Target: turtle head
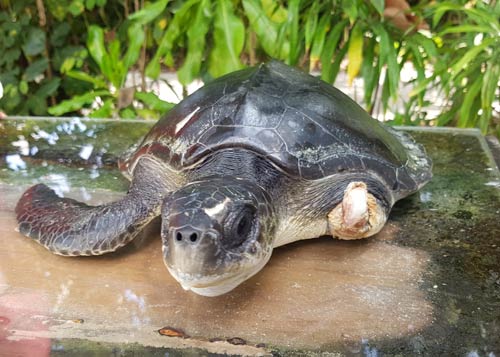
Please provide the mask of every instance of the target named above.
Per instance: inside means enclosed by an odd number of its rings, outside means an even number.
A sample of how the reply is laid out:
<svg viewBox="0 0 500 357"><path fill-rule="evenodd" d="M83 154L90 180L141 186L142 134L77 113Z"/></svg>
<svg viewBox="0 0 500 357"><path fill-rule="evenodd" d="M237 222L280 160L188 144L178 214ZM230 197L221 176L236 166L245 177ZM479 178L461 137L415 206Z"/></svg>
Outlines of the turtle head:
<svg viewBox="0 0 500 357"><path fill-rule="evenodd" d="M273 245L274 227L271 200L263 189L249 181L226 177L222 177L190 183L166 198L162 208L162 233L164 262L172 276L186 289L205 296L216 296L227 292L255 274L266 264L271 255Z"/></svg>

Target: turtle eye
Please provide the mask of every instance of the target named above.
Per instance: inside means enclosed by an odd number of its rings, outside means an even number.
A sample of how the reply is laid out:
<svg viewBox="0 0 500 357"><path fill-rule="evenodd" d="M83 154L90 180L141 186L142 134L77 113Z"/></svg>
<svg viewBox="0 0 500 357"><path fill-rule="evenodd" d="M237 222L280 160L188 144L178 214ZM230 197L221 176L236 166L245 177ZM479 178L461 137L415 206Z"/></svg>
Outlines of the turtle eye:
<svg viewBox="0 0 500 357"><path fill-rule="evenodd" d="M252 231L253 226L255 222L255 218L256 210L254 207L246 205L241 209L233 214L229 214L226 218L224 226L224 239L227 246L233 248L241 244L248 239Z"/></svg>
<svg viewBox="0 0 500 357"><path fill-rule="evenodd" d="M236 230L236 234L239 236L243 236L241 237L247 236L251 229L251 223L252 216L251 218L249 214L244 214L240 219L237 225Z"/></svg>

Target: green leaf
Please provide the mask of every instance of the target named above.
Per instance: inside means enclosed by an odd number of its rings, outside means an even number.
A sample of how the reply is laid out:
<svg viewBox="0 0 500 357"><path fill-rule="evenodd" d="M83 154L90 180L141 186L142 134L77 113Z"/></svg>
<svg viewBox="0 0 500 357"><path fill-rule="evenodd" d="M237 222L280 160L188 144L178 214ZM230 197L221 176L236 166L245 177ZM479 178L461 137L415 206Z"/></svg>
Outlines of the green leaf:
<svg viewBox="0 0 500 357"><path fill-rule="evenodd" d="M85 6L87 10L93 10L96 4L96 0L86 0L85 2Z"/></svg>
<svg viewBox="0 0 500 357"><path fill-rule="evenodd" d="M454 119L456 114L458 110L458 106L459 106L458 102L453 102L451 108L439 114L436 120L436 125L439 126L444 126L448 124Z"/></svg>
<svg viewBox="0 0 500 357"><path fill-rule="evenodd" d="M29 111L31 113L39 116L46 115L47 111L47 104L45 98L40 97L36 95L32 95L27 98L27 99L25 103L24 102L25 106Z"/></svg>
<svg viewBox="0 0 500 357"><path fill-rule="evenodd" d="M363 32L361 27L358 21L354 26L351 32L349 41L348 54L348 65L347 69L348 79L348 84L351 85L353 80L358 74L360 70L363 59Z"/></svg>
<svg viewBox="0 0 500 357"><path fill-rule="evenodd" d="M340 69L341 63L347 53L348 47L349 46L345 45L341 48L340 48L335 57L335 59L330 69L332 81L333 82L337 76Z"/></svg>
<svg viewBox="0 0 500 357"><path fill-rule="evenodd" d="M128 17L128 19L136 22L141 25L145 25L145 24L149 23L161 14L165 9L168 3L168 0L160 0L158 1L149 3L140 10L134 13Z"/></svg>
<svg viewBox="0 0 500 357"><path fill-rule="evenodd" d="M306 19L305 28L305 48L306 52L309 52L316 29L318 22L319 4L317 1L313 1L312 5L309 8Z"/></svg>
<svg viewBox="0 0 500 357"><path fill-rule="evenodd" d="M479 53L486 49L489 46L494 43L495 39L489 38L483 41L480 45L470 48L456 63L451 66L451 72L454 77L461 71L477 57Z"/></svg>
<svg viewBox="0 0 500 357"><path fill-rule="evenodd" d="M76 63L76 58L74 57L66 57L60 67L60 72L63 73L67 73L73 69Z"/></svg>
<svg viewBox="0 0 500 357"><path fill-rule="evenodd" d="M23 51L26 56L34 56L42 53L45 49L45 45L46 37L45 33L42 29L38 28L30 28L22 46Z"/></svg>
<svg viewBox="0 0 500 357"><path fill-rule="evenodd" d="M265 13L259 0L242 0L243 8L253 30L256 34L260 44L266 53L271 57L279 59L286 59L290 50L290 46L289 42L284 42L280 45L278 45L279 25L268 18Z"/></svg>
<svg viewBox="0 0 500 357"><path fill-rule="evenodd" d="M134 110L130 108L125 108L121 110L119 114L120 116L120 118L127 119L135 119L137 116Z"/></svg>
<svg viewBox="0 0 500 357"><path fill-rule="evenodd" d="M138 24L132 24L128 29L128 37L127 50L123 59L123 67L127 70L136 63L140 55L142 46L145 44L145 34L144 30L142 26Z"/></svg>
<svg viewBox="0 0 500 357"><path fill-rule="evenodd" d="M117 88L121 88L125 81L127 73L127 69L125 67L123 62L120 57L121 52L120 47L120 41L117 39L115 39L110 42L108 49L108 54L103 57L101 70L104 76Z"/></svg>
<svg viewBox="0 0 500 357"><path fill-rule="evenodd" d="M155 54L146 67L145 74L151 78L157 78L160 73L161 58L169 56L174 43L179 36L185 31L185 27L191 23L189 20L192 6L196 5L199 0L187 0L175 14L172 20L166 30L162 38Z"/></svg>
<svg viewBox="0 0 500 357"><path fill-rule="evenodd" d="M85 11L85 6L83 1L81 0L73 0L68 7L69 12L75 17L79 15Z"/></svg>
<svg viewBox="0 0 500 357"><path fill-rule="evenodd" d="M438 57L438 54L435 42L431 39L427 37L422 34L417 32L418 33L416 33L412 35L412 39L418 46L422 46L422 47L427 55L427 57L433 59Z"/></svg>
<svg viewBox="0 0 500 357"><path fill-rule="evenodd" d="M287 9L279 2L275 0L260 0L261 5L264 11L263 14L268 17L271 21L275 23L280 24L284 23L287 19Z"/></svg>
<svg viewBox="0 0 500 357"><path fill-rule="evenodd" d="M277 37L276 42L274 45L277 49L281 49L286 45L288 46L287 55L283 57L281 53L278 54L278 58L283 60L284 62L288 63L290 51L290 43L287 34L287 22L282 22L284 23L276 24L277 32Z"/></svg>
<svg viewBox="0 0 500 357"><path fill-rule="evenodd" d="M107 56L107 52L104 45L104 32L100 27L95 25L91 25L88 30L87 46L90 54L101 70L104 73L103 66L103 58Z"/></svg>
<svg viewBox="0 0 500 357"><path fill-rule="evenodd" d="M299 23L299 19L300 15L299 13L301 0L289 0L288 3L288 11L287 28L289 37L290 49L288 60L288 64L295 65L298 61L300 55L302 42L300 40Z"/></svg>
<svg viewBox="0 0 500 357"><path fill-rule="evenodd" d="M243 22L239 17L235 16L232 4L230 0L217 0L217 4L214 22L214 46L210 54L209 72L212 76L217 77L230 72L240 69L242 65L239 57L244 45L245 33Z"/></svg>
<svg viewBox="0 0 500 357"><path fill-rule="evenodd" d="M492 114L493 101L495 100L495 94L498 88L498 83L500 79L500 65L497 63L493 63L491 62L487 64L484 76L482 83L481 92L481 106L482 112L479 123L479 126L484 135L487 131L487 130Z"/></svg>
<svg viewBox="0 0 500 357"><path fill-rule="evenodd" d="M52 95L56 92L59 87L61 80L59 77L53 77L53 78L47 81L40 86L36 92L35 95L39 97L44 98L48 97Z"/></svg>
<svg viewBox="0 0 500 357"><path fill-rule="evenodd" d="M412 62L415 70L417 74L417 78L411 82L415 83L419 83L426 80L425 72L426 68L426 64L423 56L418 45L410 41L408 44L410 51L406 52L402 59L402 63L406 63L409 56L413 58ZM410 97L410 102L417 100L420 107L424 106L424 97L425 91L421 91L416 97Z"/></svg>
<svg viewBox="0 0 500 357"><path fill-rule="evenodd" d="M149 109L143 108L136 108L135 110L139 118L146 119L152 119L156 120L160 118L161 116L157 111Z"/></svg>
<svg viewBox="0 0 500 357"><path fill-rule="evenodd" d="M118 38L115 38L109 42L108 49L108 58L115 63L119 61L120 61L121 49L121 44Z"/></svg>
<svg viewBox="0 0 500 357"><path fill-rule="evenodd" d="M81 71L70 71L66 73L68 77L69 77L86 82L91 83L93 84L95 88L107 88L107 84L104 80L103 81L101 76L93 76Z"/></svg>
<svg viewBox="0 0 500 357"><path fill-rule="evenodd" d="M188 44L187 53L183 64L177 72L179 80L183 85L187 85L193 81L199 74L206 43L206 36L209 29L210 19L211 17L207 10L209 7L209 0L201 0L201 1L197 8L195 17L193 22L196 26L191 26L187 32Z"/></svg>
<svg viewBox="0 0 500 357"><path fill-rule="evenodd" d="M397 52L394 47L394 43L387 32L381 25L382 24L376 23L373 28L375 32L380 38L380 57L379 68L385 64L387 65L387 73L386 78L384 82L388 82L388 86L387 89L390 97L395 97L397 93L399 85L400 72L400 68L397 59Z"/></svg>
<svg viewBox="0 0 500 357"><path fill-rule="evenodd" d="M99 91L94 91L86 93L81 95L75 96L68 100L63 101L57 105L49 108L48 111L51 115L60 116L67 113L76 111L81 109L85 106L90 104L94 102L97 96L109 96L112 94L106 90L101 90Z"/></svg>
<svg viewBox="0 0 500 357"><path fill-rule="evenodd" d="M475 33L488 33L492 31L491 27L484 25L474 25L466 24L464 25L460 25L446 28L445 30L439 33L439 36L444 36L445 34L454 33L466 33L470 32Z"/></svg>
<svg viewBox="0 0 500 357"><path fill-rule="evenodd" d="M26 69L24 73L23 78L27 81L32 81L38 77L44 74L48 67L48 60L45 58L40 58L29 65Z"/></svg>
<svg viewBox="0 0 500 357"><path fill-rule="evenodd" d="M21 54L21 51L17 48L11 48L7 50L6 50L0 58L0 66L3 66L5 63L9 69L10 67L13 63L17 63Z"/></svg>
<svg viewBox="0 0 500 357"><path fill-rule="evenodd" d="M384 9L385 7L384 0L370 0L371 3L375 8L380 15L383 15Z"/></svg>
<svg viewBox="0 0 500 357"><path fill-rule="evenodd" d="M344 30L348 23L347 18L345 20L338 22L334 27L328 34L327 39L326 37L324 48L321 55L321 61L322 65L321 78L325 81L329 83L333 83L335 79L336 75L335 71L333 66L334 60L339 54L337 51L337 47Z"/></svg>
<svg viewBox="0 0 500 357"><path fill-rule="evenodd" d="M412 97L416 96L427 90L430 84L434 79L432 76L425 79L419 81L417 85L413 87L414 88L410 91L409 96Z"/></svg>
<svg viewBox="0 0 500 357"><path fill-rule="evenodd" d="M372 105L372 98L374 90L378 82L380 74L376 61L374 64L374 51L376 43L375 38L369 38L366 45L364 49L364 57L361 71L363 76L364 84L364 100L367 110L371 113Z"/></svg>
<svg viewBox="0 0 500 357"><path fill-rule="evenodd" d="M320 20L318 25L316 31L312 45L310 56L310 71L314 69L320 59L322 52L323 54L323 49L325 42L325 38L328 31L330 25L331 15L332 14L328 13L323 15Z"/></svg>
<svg viewBox="0 0 500 357"><path fill-rule="evenodd" d="M114 107L114 100L112 99L106 99L101 107L93 111L89 116L91 118L111 118L113 117Z"/></svg>
<svg viewBox="0 0 500 357"><path fill-rule="evenodd" d="M470 112L473 106L475 100L478 99L478 95L481 89L483 76L481 75L476 78L476 79L471 85L467 87L467 91L466 93L460 109L459 120L457 126L461 128L469 127L473 125L477 113Z"/></svg>
<svg viewBox="0 0 500 357"><path fill-rule="evenodd" d="M359 5L358 1L354 0L342 0L342 5L341 5L343 10L348 16L351 23L354 23L358 17L358 13Z"/></svg>
<svg viewBox="0 0 500 357"><path fill-rule="evenodd" d="M461 6L457 4L454 4L450 2L440 2L442 3L437 3L433 8L433 18L432 22L434 27L436 27L439 22L444 14L448 11L453 10L461 10Z"/></svg>
<svg viewBox="0 0 500 357"><path fill-rule="evenodd" d="M62 22L66 16L68 11L67 8L69 5L67 1L50 0L46 0L46 4L48 8L51 15L55 17L58 21L58 22Z"/></svg>
<svg viewBox="0 0 500 357"><path fill-rule="evenodd" d="M175 105L175 103L170 103L162 100L157 97L154 93L148 92L142 92L136 91L134 97L143 103L148 107L157 111L163 114L167 112L172 109Z"/></svg>
<svg viewBox="0 0 500 357"><path fill-rule="evenodd" d="M494 12L494 11L491 7L483 8L479 8L479 1L475 7L470 7L462 6L461 9L467 16L467 17L471 19L475 22L485 24L495 29L493 32L497 32L500 31L499 24L499 14ZM486 32L491 32L491 29Z"/></svg>
<svg viewBox="0 0 500 357"><path fill-rule="evenodd" d="M27 82L23 80L19 82L19 92L24 95L26 95L28 93L29 87Z"/></svg>
<svg viewBox="0 0 500 357"><path fill-rule="evenodd" d="M52 46L54 46L59 47L64 45L71 30L71 26L66 22L62 22L55 25L50 35L50 42Z"/></svg>

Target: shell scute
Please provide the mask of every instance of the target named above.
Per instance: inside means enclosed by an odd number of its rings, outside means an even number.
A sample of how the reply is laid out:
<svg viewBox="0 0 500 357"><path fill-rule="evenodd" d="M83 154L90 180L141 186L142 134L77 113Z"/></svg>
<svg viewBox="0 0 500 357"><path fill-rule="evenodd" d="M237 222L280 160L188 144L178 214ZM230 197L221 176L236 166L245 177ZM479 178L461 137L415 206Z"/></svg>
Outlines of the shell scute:
<svg viewBox="0 0 500 357"><path fill-rule="evenodd" d="M429 178L431 164L422 148L407 135L396 133L372 118L356 103L337 89L309 75L278 62L273 62L227 75L206 85L184 100L157 123L129 161L133 161L145 153L152 154L179 170L195 165L212 152L229 148L240 147L252 150L272 161L287 175L313 180L337 173L354 173L366 170L385 181L388 187L395 187L399 190L414 191ZM160 149L164 145L168 150ZM143 147L150 147L145 152Z"/></svg>

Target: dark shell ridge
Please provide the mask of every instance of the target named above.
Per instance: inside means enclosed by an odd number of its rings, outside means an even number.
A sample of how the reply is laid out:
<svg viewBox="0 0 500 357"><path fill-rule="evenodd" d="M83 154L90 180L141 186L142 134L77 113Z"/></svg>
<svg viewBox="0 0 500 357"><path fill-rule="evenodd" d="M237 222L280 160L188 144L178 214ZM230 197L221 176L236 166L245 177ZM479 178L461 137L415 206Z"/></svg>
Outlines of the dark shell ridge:
<svg viewBox="0 0 500 357"><path fill-rule="evenodd" d="M340 91L316 78L276 61L272 62L226 75L206 85L181 102L156 124L135 152L125 162L125 166L131 168L138 157L147 154L156 156L178 170L195 165L211 152L228 148L241 147L254 151L271 160L288 175L313 180L337 173L362 171L371 172L395 191L413 192L429 179L431 164L422 148L408 135L386 127L372 118L356 103Z"/></svg>

